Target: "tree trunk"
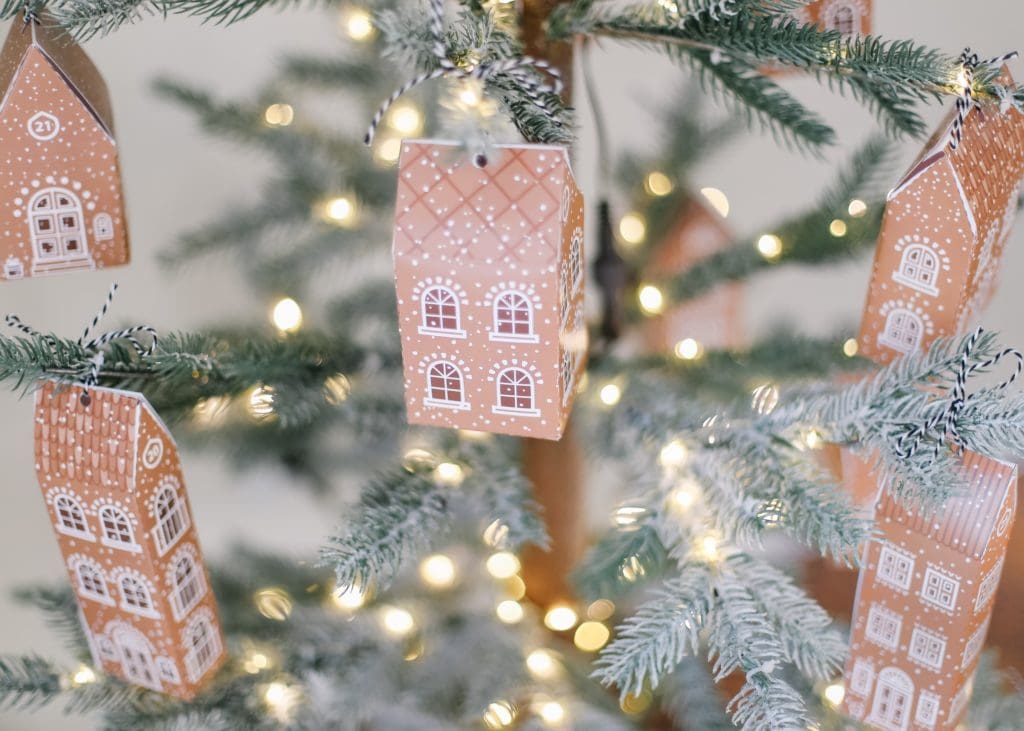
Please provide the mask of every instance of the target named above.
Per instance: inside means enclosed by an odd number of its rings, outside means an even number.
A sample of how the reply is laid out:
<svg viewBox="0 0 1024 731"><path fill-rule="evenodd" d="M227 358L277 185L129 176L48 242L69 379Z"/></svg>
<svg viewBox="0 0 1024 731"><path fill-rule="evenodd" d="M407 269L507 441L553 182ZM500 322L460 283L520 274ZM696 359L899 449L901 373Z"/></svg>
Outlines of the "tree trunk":
<svg viewBox="0 0 1024 731"><path fill-rule="evenodd" d="M579 446L569 423L560 442L524 438L521 451L524 473L532 483L534 500L541 506L545 523L551 539L550 552L530 547L523 552L523 576L529 599L542 607L570 599L569 574L582 554L585 543L583 505L583 464ZM546 38L545 23L552 10L566 0L524 0L521 10L521 36L526 54L549 61L561 72L565 86L564 99L571 101L573 66L573 49L570 43L550 43Z"/></svg>

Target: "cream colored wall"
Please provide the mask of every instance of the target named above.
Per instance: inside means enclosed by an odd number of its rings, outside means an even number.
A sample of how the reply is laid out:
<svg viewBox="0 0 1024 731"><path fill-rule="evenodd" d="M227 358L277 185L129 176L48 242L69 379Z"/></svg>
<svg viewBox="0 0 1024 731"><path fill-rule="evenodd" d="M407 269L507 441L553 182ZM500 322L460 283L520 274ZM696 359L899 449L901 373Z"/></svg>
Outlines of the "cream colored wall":
<svg viewBox="0 0 1024 731"><path fill-rule="evenodd" d="M256 153L205 137L189 115L154 97L147 87L153 76L166 73L244 98L271 69L274 58L286 50L333 49L334 22L326 13L297 11L264 14L226 30L184 19L150 20L87 46L111 86L121 147L135 258L130 268L0 285L0 312L15 311L39 328L75 335L93 312L113 278L123 286L110 322L147 322L165 330L191 328L228 319L254 322L265 316L265 303L249 300L230 259L216 258L180 272L161 271L156 256L180 233L204 221L228 204L254 198L268 165ZM808 79L792 79L784 82L837 126L843 144L821 161L776 149L769 137L752 136L722 151L704 166L694 183L719 187L727 192L734 208L730 218L738 231L752 234L815 197L832 176L829 164L842 159L871 130L871 117L852 103L831 96ZM269 470L237 474L213 455L185 453L184 460L196 519L208 557L224 556L231 541L243 538L309 555L333 525L336 506L319 507L301 492L278 489L286 476ZM0 515L0 588L33 582L61 580L62 567L33 474L30 401L0 392L0 460L6 506ZM791 268L758 279L750 286L749 327L755 334L779 319L789 319L805 332L826 333L839 323L856 324L864 297L868 264L864 260L825 270ZM1006 0L987 0L969 5L951 0L876 0L876 29L892 37L912 37L956 53L968 42L986 56L1020 47L1024 5ZM650 136L648 102L665 99L664 89L679 74L659 57L606 43L595 63L614 144L642 145ZM32 652L61 657L63 650L36 613L13 605L4 594L0 599L0 652ZM1017 232L1006 256L1003 283L985 323L1002 331L1007 342L1024 346L1024 322L1015 314L1022 304L1014 280L1024 274L1024 233ZM56 710L34 715L5 710L0 715L2 729L90 729L88 722L64 719ZM576 168L586 193L593 191L593 146L583 113L584 138L578 150ZM901 166L916 150L912 141L904 146ZM1024 61L1016 67L1024 79Z"/></svg>

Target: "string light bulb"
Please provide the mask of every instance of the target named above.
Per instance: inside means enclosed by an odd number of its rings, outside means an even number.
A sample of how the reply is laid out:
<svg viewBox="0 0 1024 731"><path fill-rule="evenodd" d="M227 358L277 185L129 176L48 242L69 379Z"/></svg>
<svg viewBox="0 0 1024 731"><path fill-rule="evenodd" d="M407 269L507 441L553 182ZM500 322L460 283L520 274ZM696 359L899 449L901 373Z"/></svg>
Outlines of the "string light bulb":
<svg viewBox="0 0 1024 731"><path fill-rule="evenodd" d="M674 347L674 355L681 360L697 360L703 355L704 349L702 344L693 338L687 337L677 342Z"/></svg>
<svg viewBox="0 0 1024 731"><path fill-rule="evenodd" d="M255 675L270 667L270 661L268 656L261 652L253 652L244 659L243 668L247 673Z"/></svg>
<svg viewBox="0 0 1024 731"><path fill-rule="evenodd" d="M415 620L412 614L408 611L399 607L390 606L382 608L381 621L386 632L396 637L405 637L412 633L416 627Z"/></svg>
<svg viewBox="0 0 1024 731"><path fill-rule="evenodd" d="M396 162L400 157L402 146L402 141L399 137L391 136L381 136L378 142L374 145L373 152L375 159L383 165L390 165Z"/></svg>
<svg viewBox="0 0 1024 731"><path fill-rule="evenodd" d="M200 428L212 428L218 426L224 422L227 416L231 401L227 396L214 396L200 400L193 408L193 421Z"/></svg>
<svg viewBox="0 0 1024 731"><path fill-rule="evenodd" d="M867 214L867 205L863 200L857 199L852 199L849 203L847 210L850 216L856 218L860 218Z"/></svg>
<svg viewBox="0 0 1024 731"><path fill-rule="evenodd" d="M71 683L75 686L79 686L94 683L97 678L95 673L92 668L86 665L82 664L74 671L71 677Z"/></svg>
<svg viewBox="0 0 1024 731"><path fill-rule="evenodd" d="M859 350L859 344L856 338L850 338L843 342L842 350L845 356L851 358L856 356Z"/></svg>
<svg viewBox="0 0 1024 731"><path fill-rule="evenodd" d="M455 583L457 574L454 561L448 556L443 554L434 554L427 557L420 563L419 574L424 583L434 589L446 589L452 587Z"/></svg>
<svg viewBox="0 0 1024 731"><path fill-rule="evenodd" d="M347 611L352 611L361 608L365 603L367 599L367 592L362 587L355 585L338 589L332 593L332 598L334 603L337 607Z"/></svg>
<svg viewBox="0 0 1024 731"><path fill-rule="evenodd" d="M660 289L653 285L643 285L638 292L638 298L641 309L646 315L656 315L661 313L664 308L664 297Z"/></svg>
<svg viewBox="0 0 1024 731"><path fill-rule="evenodd" d="M264 120L267 125L273 127L285 127L290 125L294 119L294 110L292 106L286 103L276 103L268 106L264 112Z"/></svg>
<svg viewBox="0 0 1024 731"><path fill-rule="evenodd" d="M834 708L840 707L845 697L845 688L841 681L827 685L823 692L824 699Z"/></svg>
<svg viewBox="0 0 1024 731"><path fill-rule="evenodd" d="M626 243L632 245L640 244L644 241L646 234L646 222L642 215L636 212L631 212L626 214L620 219L618 228L621 239Z"/></svg>
<svg viewBox="0 0 1024 731"><path fill-rule="evenodd" d="M649 195L657 197L662 197L671 193L674 187L672 180L664 173L660 171L652 171L646 177L644 183L645 190Z"/></svg>
<svg viewBox="0 0 1024 731"><path fill-rule="evenodd" d="M271 386L265 385L259 385L250 390L247 401L249 414L256 420L264 420L268 419L274 415L274 409L275 391Z"/></svg>
<svg viewBox="0 0 1024 731"><path fill-rule="evenodd" d="M779 258L782 254L783 246L781 238L773 234L764 234L757 239L756 247L761 256L767 260L773 261Z"/></svg>
<svg viewBox="0 0 1024 731"><path fill-rule="evenodd" d="M347 195L337 195L323 202L321 208L322 218L329 223L344 227L351 227L356 222L357 206L354 199Z"/></svg>
<svg viewBox="0 0 1024 731"><path fill-rule="evenodd" d="M614 615L615 609L615 604L611 601L607 599L598 599L589 605L587 609L587 617L594 620L603 621L608 620Z"/></svg>
<svg viewBox="0 0 1024 731"><path fill-rule="evenodd" d="M388 111L387 124L390 128L403 135L409 136L419 134L423 125L423 115L417 107L410 103L398 102Z"/></svg>
<svg viewBox="0 0 1024 731"><path fill-rule="evenodd" d="M549 728L556 728L562 725L566 719L566 712L564 706L559 702L552 700L544 700L534 704L534 711L544 725Z"/></svg>
<svg viewBox="0 0 1024 731"><path fill-rule="evenodd" d="M526 658L526 665L528 670L534 678L542 680L549 680L557 677L561 672L562 668L554 653L547 649L543 648L539 648L530 652Z"/></svg>
<svg viewBox="0 0 1024 731"><path fill-rule="evenodd" d="M464 479L464 471L460 465L450 462L442 462L435 467L433 471L433 476L435 481L442 485L453 487L460 485Z"/></svg>
<svg viewBox="0 0 1024 731"><path fill-rule="evenodd" d="M585 652L596 652L605 646L610 638L610 629L602 622L590 620L580 624L575 631L573 641L575 646L579 649Z"/></svg>
<svg viewBox="0 0 1024 731"><path fill-rule="evenodd" d="M351 391L351 382L344 374L338 373L326 379L324 383L324 393L325 399L329 405L337 406L344 402L348 397Z"/></svg>
<svg viewBox="0 0 1024 731"><path fill-rule="evenodd" d="M606 406L615 406L621 399L621 389L617 384L611 383L603 385L599 392L599 400Z"/></svg>
<svg viewBox="0 0 1024 731"><path fill-rule="evenodd" d="M572 629L578 623L578 616L575 610L567 605L559 604L551 607L546 613L544 617L544 625L553 631L562 632Z"/></svg>
<svg viewBox="0 0 1024 731"><path fill-rule="evenodd" d="M842 219L833 219L829 226L829 231L832 236L838 238L844 237L847 233L848 229L847 225Z"/></svg>
<svg viewBox="0 0 1024 731"><path fill-rule="evenodd" d="M501 551L495 553L488 557L485 564L487 572L493 577L497 579L506 579L515 575L520 571L521 565L519 560L513 553L506 551Z"/></svg>
<svg viewBox="0 0 1024 731"><path fill-rule="evenodd" d="M498 700L489 704L483 715L483 721L488 728L494 730L508 727L512 725L516 718L516 714L514 706L508 701L504 700Z"/></svg>
<svg viewBox="0 0 1024 731"><path fill-rule="evenodd" d="M680 482L673 490L670 496L671 501L670 506L677 514L682 515L687 514L697 500L699 489L696 483L692 480L688 479Z"/></svg>
<svg viewBox="0 0 1024 731"><path fill-rule="evenodd" d="M641 506L629 505L624 505L617 508L612 515L612 522L618 529L634 529L638 527L641 521L648 513L647 509Z"/></svg>
<svg viewBox="0 0 1024 731"><path fill-rule="evenodd" d="M260 614L266 618L276 621L286 621L291 614L293 606L292 600L287 591L278 587L271 587L255 592L254 601Z"/></svg>
<svg viewBox="0 0 1024 731"><path fill-rule="evenodd" d="M500 548L506 545L510 532L509 526L500 519L496 519L487 526L483 532L482 537L485 544L493 548Z"/></svg>
<svg viewBox="0 0 1024 731"><path fill-rule="evenodd" d="M815 430L811 429L804 434L803 440L808 449L815 450L820 448L823 443L823 438L821 434Z"/></svg>
<svg viewBox="0 0 1024 731"><path fill-rule="evenodd" d="M284 297L277 301L273 307L271 313L271 320L276 329L283 334L296 332L300 329L303 323L303 313L301 307L295 300L290 297Z"/></svg>
<svg viewBox="0 0 1024 731"><path fill-rule="evenodd" d="M495 612L499 620L506 624L516 624L523 620L525 612L523 606L516 600L509 599L501 601L496 607Z"/></svg>
<svg viewBox="0 0 1024 731"><path fill-rule="evenodd" d="M720 547L720 539L718 535L710 532L700 537L697 542L698 553L707 561L712 562L717 561L720 557L719 549Z"/></svg>
<svg viewBox="0 0 1024 731"><path fill-rule="evenodd" d="M723 218L727 218L730 211L730 203L728 198L724 192L717 188L711 187L703 187L700 191L703 196L716 212Z"/></svg>
<svg viewBox="0 0 1024 731"><path fill-rule="evenodd" d="M689 451L683 440L675 439L666 444L660 451L658 459L659 463L663 468L670 469L677 469L683 467L687 462L689 455Z"/></svg>
<svg viewBox="0 0 1024 731"><path fill-rule="evenodd" d="M342 19L342 21L345 33L354 41L362 42L371 39L377 31L373 25L371 16L364 8L352 7L347 10Z"/></svg>
<svg viewBox="0 0 1024 731"><path fill-rule="evenodd" d="M764 384L754 389L752 393L751 407L754 412L761 415L768 415L772 413L779 403L780 393L778 387L773 384Z"/></svg>

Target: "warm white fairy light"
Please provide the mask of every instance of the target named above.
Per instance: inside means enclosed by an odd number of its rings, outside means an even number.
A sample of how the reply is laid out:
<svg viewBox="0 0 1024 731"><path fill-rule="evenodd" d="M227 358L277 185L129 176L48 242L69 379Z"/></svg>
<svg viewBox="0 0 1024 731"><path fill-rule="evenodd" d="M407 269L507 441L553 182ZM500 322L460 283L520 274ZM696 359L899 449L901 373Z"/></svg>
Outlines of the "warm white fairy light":
<svg viewBox="0 0 1024 731"><path fill-rule="evenodd" d="M263 697L269 709L270 713L275 719L283 724L290 724L293 711L298 704L301 694L300 688L278 681L267 684Z"/></svg>
<svg viewBox="0 0 1024 731"><path fill-rule="evenodd" d="M680 482L672 491L670 495L670 508L679 515L683 515L688 513L697 500L699 493L699 488L693 480L688 479Z"/></svg>
<svg viewBox="0 0 1024 731"><path fill-rule="evenodd" d="M859 348L859 344L856 338L848 338L843 344L842 348L844 355L851 358L857 355Z"/></svg>
<svg viewBox="0 0 1024 731"><path fill-rule="evenodd" d="M293 606L292 600L287 591L278 587L270 587L256 591L254 601L258 610L262 616L275 621L286 621L291 614Z"/></svg>
<svg viewBox="0 0 1024 731"><path fill-rule="evenodd" d="M294 110L291 105L284 103L276 103L268 106L264 112L264 121L268 126L283 127L290 125L294 119Z"/></svg>
<svg viewBox="0 0 1024 731"><path fill-rule="evenodd" d="M214 396L200 400L193 408L193 421L199 428L211 428L222 424L226 419L231 402L230 398L223 396Z"/></svg>
<svg viewBox="0 0 1024 731"><path fill-rule="evenodd" d="M500 519L496 519L487 526L483 532L482 537L485 544L493 548L500 548L506 545L510 532L509 526Z"/></svg>
<svg viewBox="0 0 1024 731"><path fill-rule="evenodd" d="M626 214L620 219L618 228L620 237L625 243L633 245L639 244L645 239L646 233L646 222L643 216L636 212L631 212Z"/></svg>
<svg viewBox="0 0 1024 731"><path fill-rule="evenodd" d="M339 608L348 611L353 611L362 607L367 600L366 591L360 586L353 585L335 590L332 594L332 598L335 605Z"/></svg>
<svg viewBox="0 0 1024 731"><path fill-rule="evenodd" d="M635 528L647 513L647 509L641 506L628 505L624 505L617 508L612 515L612 524L619 528L624 529Z"/></svg>
<svg viewBox="0 0 1024 731"><path fill-rule="evenodd" d="M677 469L685 465L689 456L689 451L683 440L675 439L666 444L660 451L658 459L659 463L663 468L670 469Z"/></svg>
<svg viewBox="0 0 1024 731"><path fill-rule="evenodd" d="M391 606L392 607L384 607L381 612L381 622L386 632L396 637L405 637L412 633L416 627L415 620L412 614L403 608Z"/></svg>
<svg viewBox="0 0 1024 731"><path fill-rule="evenodd" d="M243 668L247 673L255 675L269 668L271 663L269 658L264 652L255 651L246 656L243 662Z"/></svg>
<svg viewBox="0 0 1024 731"><path fill-rule="evenodd" d="M377 138L373 148L373 155L377 162L383 166L389 166L395 163L400 157L402 146L402 139L396 136L382 135Z"/></svg>
<svg viewBox="0 0 1024 731"><path fill-rule="evenodd" d="M351 383L346 375L338 373L326 379L324 383L324 392L325 400L330 404L336 406L344 402L348 397L351 391Z"/></svg>
<svg viewBox="0 0 1024 731"><path fill-rule="evenodd" d="M398 102L389 110L386 121L387 125L398 133L408 136L419 134L423 125L423 115L415 105L405 102Z"/></svg>
<svg viewBox="0 0 1024 731"><path fill-rule="evenodd" d="M807 448L814 450L820 448L823 443L823 438L821 434L815 430L811 429L806 432L803 436L803 440Z"/></svg>
<svg viewBox="0 0 1024 731"><path fill-rule="evenodd" d="M671 193L674 187L672 180L664 173L660 171L652 171L646 177L644 183L645 191L650 195L657 197L662 197Z"/></svg>
<svg viewBox="0 0 1024 731"><path fill-rule="evenodd" d="M75 686L79 686L94 683L97 678L93 669L86 665L82 664L74 671L71 677L71 683Z"/></svg>
<svg viewBox="0 0 1024 731"><path fill-rule="evenodd" d="M494 730L508 727L512 725L516 718L516 714L514 706L508 701L504 700L498 700L489 704L482 717L487 728Z"/></svg>
<svg viewBox="0 0 1024 731"><path fill-rule="evenodd" d="M611 601L607 599L598 599L591 603L587 609L587 617L594 620L603 621L610 619L615 614L615 604Z"/></svg>
<svg viewBox="0 0 1024 731"><path fill-rule="evenodd" d="M495 612L499 620L506 624L516 624L523 620L525 612L522 604L515 600L510 599L501 601L496 607Z"/></svg>
<svg viewBox="0 0 1024 731"><path fill-rule="evenodd" d="M521 577L516 575L502 581L502 589L504 594L516 600L521 600L525 597L526 591L525 583Z"/></svg>
<svg viewBox="0 0 1024 731"><path fill-rule="evenodd" d="M261 420L266 419L274 414L274 408L275 394L274 390L271 386L261 385L251 389L248 396L248 410L251 416L257 420Z"/></svg>
<svg viewBox="0 0 1024 731"><path fill-rule="evenodd" d="M456 93L456 97L461 104L470 108L478 107L483 102L483 85L478 79L465 79L460 83Z"/></svg>
<svg viewBox="0 0 1024 731"><path fill-rule="evenodd" d="M491 555L486 561L486 569L491 576L498 579L507 579L517 574L521 567L520 561L513 553L506 551L501 551Z"/></svg>
<svg viewBox="0 0 1024 731"><path fill-rule="evenodd" d="M676 357L682 360L694 360L698 359L703 355L704 349L702 344L694 338L688 337L677 342L674 347L674 353Z"/></svg>
<svg viewBox="0 0 1024 731"><path fill-rule="evenodd" d="M643 285L638 291L638 301L643 312L648 315L656 315L661 313L664 308L664 297L660 289L653 285Z"/></svg>
<svg viewBox="0 0 1024 731"><path fill-rule="evenodd" d="M857 199L852 199L849 204L847 210L850 216L856 218L863 217L867 211L867 205L863 200Z"/></svg>
<svg viewBox="0 0 1024 731"><path fill-rule="evenodd" d="M770 261L777 259L782 255L783 245L781 238L773 234L764 234L757 239L756 247L761 256Z"/></svg>
<svg viewBox="0 0 1024 731"><path fill-rule="evenodd" d="M717 561L720 557L720 537L711 531L698 538L696 547L699 554L705 560L711 562Z"/></svg>
<svg viewBox="0 0 1024 731"><path fill-rule="evenodd" d="M638 557L634 555L628 557L620 567L620 574L624 580L632 583L646 575L646 570Z"/></svg>
<svg viewBox="0 0 1024 731"><path fill-rule="evenodd" d="M834 708L841 705L845 697L845 687L841 682L837 682L828 685L823 691L823 695L826 701Z"/></svg>
<svg viewBox="0 0 1024 731"><path fill-rule="evenodd" d="M778 387L773 384L764 384L754 389L752 393L751 407L757 414L766 415L772 413L777 406L779 402L780 395Z"/></svg>
<svg viewBox="0 0 1024 731"><path fill-rule="evenodd" d="M840 219L835 219L830 222L829 229L830 233L833 237L840 238L846 235L848 230L847 223Z"/></svg>
<svg viewBox="0 0 1024 731"><path fill-rule="evenodd" d="M353 40L358 41L366 41L373 37L376 31L373 25L371 15L364 8L352 7L345 12L342 18L342 22L345 33Z"/></svg>
<svg viewBox="0 0 1024 731"><path fill-rule="evenodd" d="M449 556L442 554L432 554L424 559L419 565L419 574L424 583L435 589L444 589L449 588L455 584L457 575L455 563Z"/></svg>
<svg viewBox="0 0 1024 731"><path fill-rule="evenodd" d="M606 406L613 406L620 402L622 393L621 389L617 384L609 383L601 387L599 394L600 401Z"/></svg>
<svg viewBox="0 0 1024 731"><path fill-rule="evenodd" d="M573 628L578 622L578 616L575 610L567 605L561 604L550 607L544 617L544 622L545 626L554 631L567 631Z"/></svg>
<svg viewBox="0 0 1024 731"><path fill-rule="evenodd" d="M719 215L724 218L728 217L730 210L730 203L725 193L719 189L712 187L703 187L700 191L703 196Z"/></svg>
<svg viewBox="0 0 1024 731"><path fill-rule="evenodd" d="M408 471L412 472L429 467L433 467L436 463L436 458L432 453L425 449L415 447L406 451L403 456L402 463L403 467Z"/></svg>
<svg viewBox="0 0 1024 731"><path fill-rule="evenodd" d="M609 628L601 622L592 620L588 620L580 624L575 631L573 641L575 646L579 649L586 652L596 652L605 646L609 640L611 635Z"/></svg>
<svg viewBox="0 0 1024 731"><path fill-rule="evenodd" d="M355 199L349 195L338 195L325 200L321 205L321 213L323 220L341 227L350 227L356 223L358 209Z"/></svg>
<svg viewBox="0 0 1024 731"><path fill-rule="evenodd" d="M435 467L433 471L433 476L435 481L440 484L453 487L461 484L464 479L464 470L457 464L449 462L442 462Z"/></svg>
<svg viewBox="0 0 1024 731"><path fill-rule="evenodd" d="M271 312L271 320L276 329L282 333L292 333L298 331L301 327L303 323L303 313L301 307L295 300L290 297L284 297L277 301L274 305Z"/></svg>
<svg viewBox="0 0 1024 731"><path fill-rule="evenodd" d="M539 648L530 652L526 658L526 665L528 670L533 677L540 680L550 680L560 675L562 668L561 664L553 652L544 648Z"/></svg>
<svg viewBox="0 0 1024 731"><path fill-rule="evenodd" d="M563 725L566 720L566 711L564 706L559 702L552 700L542 700L533 704L532 708L541 721L544 726L548 728L557 728Z"/></svg>

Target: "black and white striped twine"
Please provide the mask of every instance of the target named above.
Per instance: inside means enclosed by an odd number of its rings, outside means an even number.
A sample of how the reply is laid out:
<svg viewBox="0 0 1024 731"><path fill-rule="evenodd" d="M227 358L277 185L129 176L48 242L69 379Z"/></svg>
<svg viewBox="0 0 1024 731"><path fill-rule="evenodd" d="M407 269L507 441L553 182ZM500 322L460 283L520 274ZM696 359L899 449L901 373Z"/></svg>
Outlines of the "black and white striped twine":
<svg viewBox="0 0 1024 731"><path fill-rule="evenodd" d="M974 97L973 82L975 69L981 66L989 66L1000 65L1017 57L1018 52L1011 52L998 57L982 60L968 47L961 53L960 60L962 72L962 84L961 93L956 102L956 115L950 130L948 144L953 151L958 149L962 141L964 126L968 113L979 104Z"/></svg>
<svg viewBox="0 0 1024 731"><path fill-rule="evenodd" d="M379 126L390 107L404 94L423 83L448 75L455 78L479 80L485 82L490 78L502 75L512 78L527 94L534 105L544 113L556 124L560 122L545 102L544 95L561 93L563 87L560 72L546 61L528 56L498 59L463 68L452 62L448 57L444 34L443 11L443 0L430 0L430 27L432 39L433 52L439 66L431 71L419 74L396 89L376 111L364 139L366 146L372 144ZM550 82L545 82L536 72L550 76Z"/></svg>
<svg viewBox="0 0 1024 731"><path fill-rule="evenodd" d="M140 357L152 355L158 345L158 335L155 329L146 325L139 325L128 328L108 331L90 339L90 335L96 328L108 311L118 288L118 284L113 284L110 289L101 308L84 329L77 343L89 357L88 362L88 372L80 383L85 388L81 400L83 405L88 406L91 400L88 393L89 389L97 384L105 360L104 347L113 342L119 340L128 342ZM5 321L8 325L32 337L39 337L55 346L57 342L55 336L42 333L26 324L15 314L6 314ZM143 344L136 335L144 332L150 336L148 346Z"/></svg>
<svg viewBox="0 0 1024 731"><path fill-rule="evenodd" d="M953 383L950 387L950 398L944 409L897 438L895 451L898 457L908 459L915 455L928 435L935 433L934 459L938 458L946 443L947 434L955 454L960 454L967 446L958 428L958 419L972 397L966 393L967 381L973 373L989 369L1008 356L1013 356L1016 362L1013 373L993 389L1003 390L1010 386L1020 375L1024 366L1024 354L1015 349L1006 348L982 362L971 364L971 355L984 331L980 326L967 340L961 352L960 363Z"/></svg>

